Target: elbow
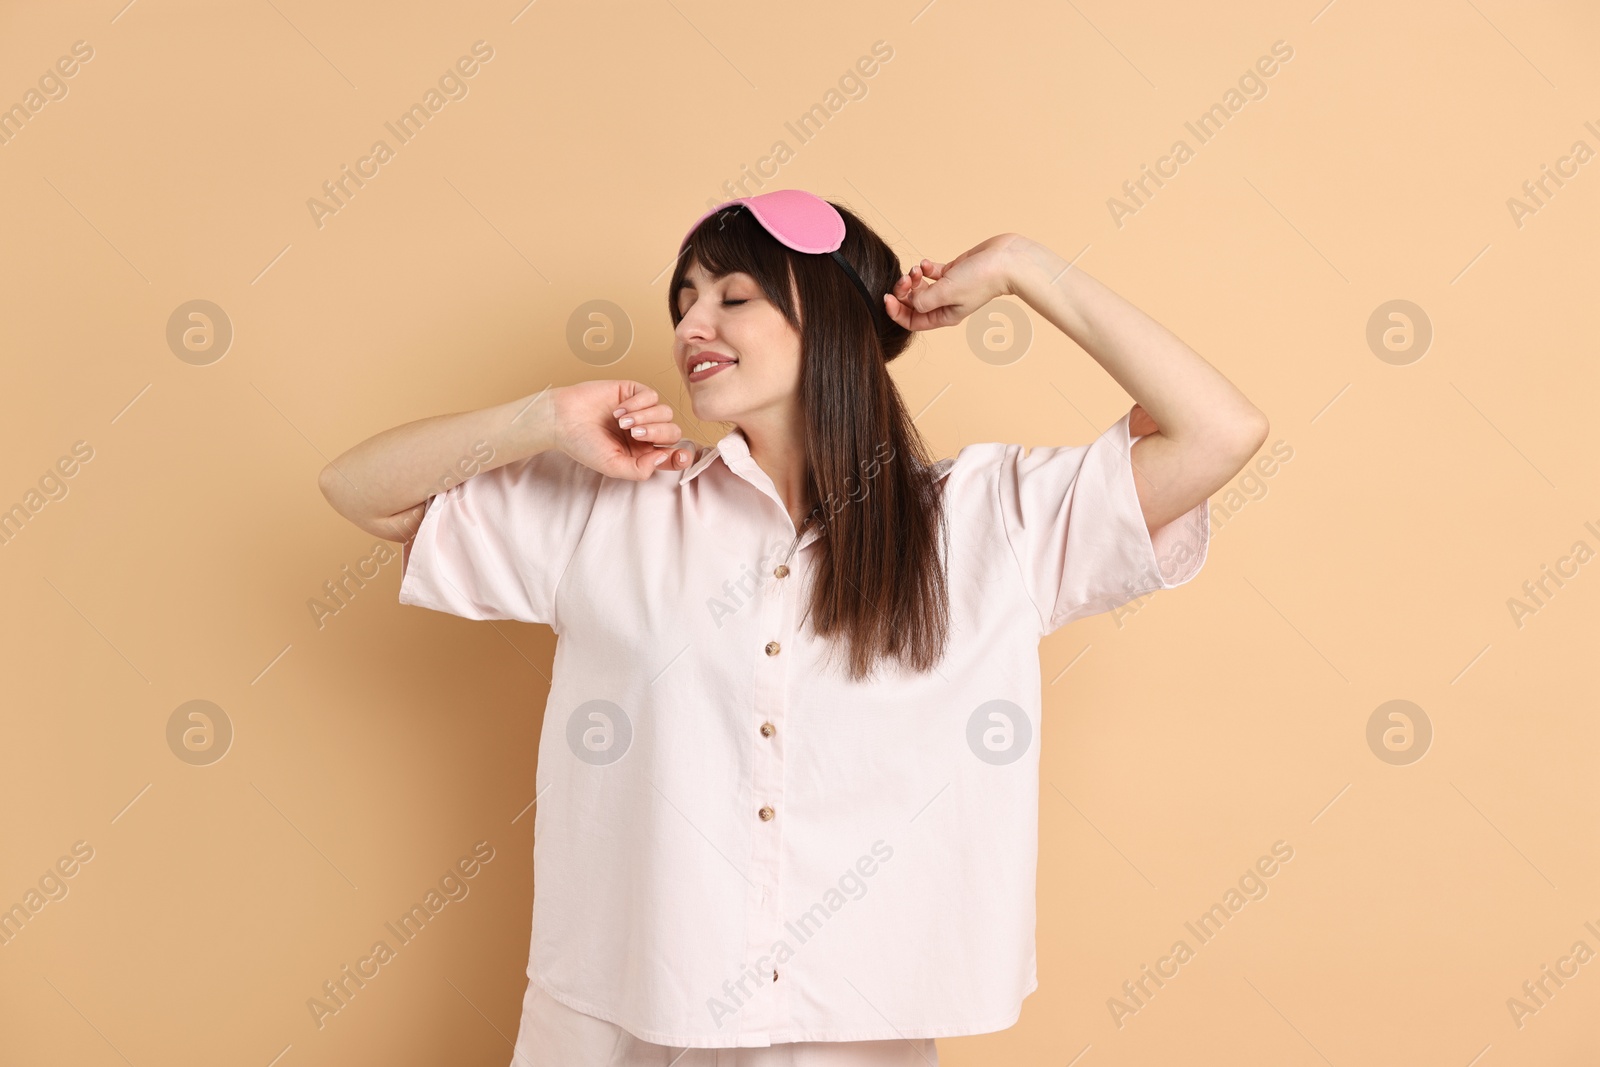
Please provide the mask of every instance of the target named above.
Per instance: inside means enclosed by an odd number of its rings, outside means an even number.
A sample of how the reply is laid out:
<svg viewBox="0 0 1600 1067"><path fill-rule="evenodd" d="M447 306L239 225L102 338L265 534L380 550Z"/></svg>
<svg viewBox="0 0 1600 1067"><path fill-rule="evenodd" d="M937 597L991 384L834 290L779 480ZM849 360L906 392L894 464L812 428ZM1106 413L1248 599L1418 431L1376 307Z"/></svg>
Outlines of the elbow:
<svg viewBox="0 0 1600 1067"><path fill-rule="evenodd" d="M320 491L329 504L342 515L346 514L342 505L343 499L341 491L346 485L346 479L331 462L321 469L318 476L318 486Z"/></svg>
<svg viewBox="0 0 1600 1067"><path fill-rule="evenodd" d="M1267 416L1257 408L1250 406L1245 412L1231 422L1231 437L1236 442L1235 449L1246 461L1258 451L1266 441L1270 431L1270 423Z"/></svg>
<svg viewBox="0 0 1600 1067"><path fill-rule="evenodd" d="M1270 422L1267 416L1258 409L1253 409L1253 414L1248 421L1244 439L1250 443L1250 454L1252 455L1264 445L1270 433Z"/></svg>
<svg viewBox="0 0 1600 1067"><path fill-rule="evenodd" d="M1212 439L1215 443L1213 450L1218 457L1219 464L1226 467L1234 473L1245 467L1264 445L1270 431L1270 424L1265 414L1251 407L1248 412L1233 419L1215 431Z"/></svg>
<svg viewBox="0 0 1600 1067"><path fill-rule="evenodd" d="M318 480L318 487L324 498L328 500L330 504L334 501L331 480L336 477L333 466L330 462L319 471Z"/></svg>

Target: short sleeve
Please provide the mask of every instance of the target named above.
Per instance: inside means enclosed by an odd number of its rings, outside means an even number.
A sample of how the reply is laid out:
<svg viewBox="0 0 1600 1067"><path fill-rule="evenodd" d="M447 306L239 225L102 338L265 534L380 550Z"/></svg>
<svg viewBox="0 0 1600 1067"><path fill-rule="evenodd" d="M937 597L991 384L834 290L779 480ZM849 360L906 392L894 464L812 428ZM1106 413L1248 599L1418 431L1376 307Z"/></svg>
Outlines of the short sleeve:
<svg viewBox="0 0 1600 1067"><path fill-rule="evenodd" d="M404 551L399 602L477 620L504 619L555 625L556 591L590 520L604 476L557 450L548 450L478 474L429 499L417 534Z"/></svg>
<svg viewBox="0 0 1600 1067"><path fill-rule="evenodd" d="M1075 620L1109 611L1148 593L1184 584L1197 574L1205 561L1209 540L1209 499L1152 533L1146 526L1134 482L1131 455L1130 412L1088 446L1034 447L1023 454L1022 446L1009 446L1000 459L999 501L1006 534L1029 594L1040 614L1042 636Z"/></svg>

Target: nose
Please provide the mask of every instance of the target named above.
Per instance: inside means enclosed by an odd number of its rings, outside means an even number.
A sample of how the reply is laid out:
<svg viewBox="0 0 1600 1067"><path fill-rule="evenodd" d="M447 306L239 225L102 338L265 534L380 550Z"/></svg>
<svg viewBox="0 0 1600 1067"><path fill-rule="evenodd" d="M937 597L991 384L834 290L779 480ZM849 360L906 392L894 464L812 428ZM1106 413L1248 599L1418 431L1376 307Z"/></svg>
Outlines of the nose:
<svg viewBox="0 0 1600 1067"><path fill-rule="evenodd" d="M715 330L711 312L705 306L706 301L696 300L680 320L675 332L680 339L687 343L700 343L715 336Z"/></svg>

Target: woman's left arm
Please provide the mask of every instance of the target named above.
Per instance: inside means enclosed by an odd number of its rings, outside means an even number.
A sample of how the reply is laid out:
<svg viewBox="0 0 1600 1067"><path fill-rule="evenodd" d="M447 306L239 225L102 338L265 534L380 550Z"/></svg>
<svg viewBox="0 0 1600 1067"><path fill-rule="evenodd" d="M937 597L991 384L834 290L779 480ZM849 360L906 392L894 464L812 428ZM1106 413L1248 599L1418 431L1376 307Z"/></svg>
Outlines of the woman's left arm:
<svg viewBox="0 0 1600 1067"><path fill-rule="evenodd" d="M1153 532L1186 513L1228 482L1265 441L1269 420L1234 385L1181 340L1123 298L1046 247L1019 234L1008 233L989 238L944 264L926 259L900 278L883 300L891 319L912 331L954 326L998 295L1016 295L1087 351L1137 401L1129 416L1134 443L1131 458L1136 488L1147 527Z"/></svg>
<svg viewBox="0 0 1600 1067"><path fill-rule="evenodd" d="M1237 474L1265 441L1269 420L1226 377L1171 332L1122 297L1045 246L1020 235L1005 235L1004 251L1009 264L1007 290L1055 325L1094 358L1137 403L1129 419L1133 435L1146 434L1133 444L1131 459L1136 487L1148 529L1158 529L1200 504Z"/></svg>

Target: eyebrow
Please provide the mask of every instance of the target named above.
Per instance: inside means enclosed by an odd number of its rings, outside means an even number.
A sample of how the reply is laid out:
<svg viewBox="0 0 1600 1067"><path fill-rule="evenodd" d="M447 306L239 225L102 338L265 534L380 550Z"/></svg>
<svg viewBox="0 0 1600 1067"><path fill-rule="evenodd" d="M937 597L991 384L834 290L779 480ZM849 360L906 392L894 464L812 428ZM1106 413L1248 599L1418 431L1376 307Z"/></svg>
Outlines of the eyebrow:
<svg viewBox="0 0 1600 1067"><path fill-rule="evenodd" d="M710 274L711 281L719 281L725 278L731 277L738 272L728 272L721 274ZM686 275L679 288L697 289L693 281Z"/></svg>
<svg viewBox="0 0 1600 1067"><path fill-rule="evenodd" d="M686 276L675 291L680 293L685 290L692 290L698 293L698 289L694 282ZM743 272L732 271L721 274L711 275L711 279L714 283Z"/></svg>

